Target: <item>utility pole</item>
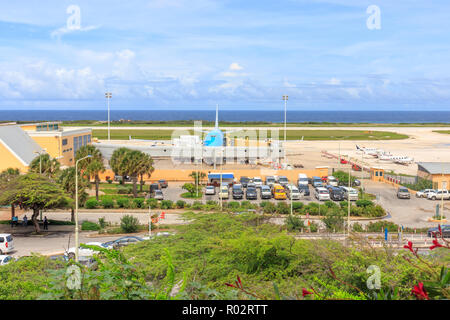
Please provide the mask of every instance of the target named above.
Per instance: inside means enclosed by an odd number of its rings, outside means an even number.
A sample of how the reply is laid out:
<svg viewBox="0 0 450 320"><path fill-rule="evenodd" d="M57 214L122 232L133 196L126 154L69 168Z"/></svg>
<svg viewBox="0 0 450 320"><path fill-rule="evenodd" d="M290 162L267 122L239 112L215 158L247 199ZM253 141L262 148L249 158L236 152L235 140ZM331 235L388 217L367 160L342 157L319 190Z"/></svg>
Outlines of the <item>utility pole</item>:
<svg viewBox="0 0 450 320"><path fill-rule="evenodd" d="M349 237L350 231L350 194L349 192L347 193L348 197L348 211L347 228L347 237ZM349 175L348 180L349 178L348 185L350 189L351 187L351 167L349 167ZM350 162L350 154L349 157L348 155Z"/></svg>
<svg viewBox="0 0 450 320"><path fill-rule="evenodd" d="M79 263L79 233L78 212L78 162L79 162L87 158L91 158L93 156L89 155L88 155L76 161L75 169L75 205L76 203L75 212L75 261Z"/></svg>
<svg viewBox="0 0 450 320"><path fill-rule="evenodd" d="M152 228L151 227L152 223L151 214L151 206L149 203L149 237L151 238L152 233L151 235Z"/></svg>
<svg viewBox="0 0 450 320"><path fill-rule="evenodd" d="M110 139L110 100L112 97L112 93L110 92L106 92L105 95L106 98L108 103L108 142Z"/></svg>
<svg viewBox="0 0 450 320"><path fill-rule="evenodd" d="M441 188L441 223L444 218L444 213L443 215L444 207L444 188L444 168L443 166L444 164L445 163L441 162L442 179Z"/></svg>
<svg viewBox="0 0 450 320"><path fill-rule="evenodd" d="M286 162L286 135L287 117L287 105L288 95L283 95L282 98L283 101L284 99L284 144L283 148L285 151L285 164Z"/></svg>

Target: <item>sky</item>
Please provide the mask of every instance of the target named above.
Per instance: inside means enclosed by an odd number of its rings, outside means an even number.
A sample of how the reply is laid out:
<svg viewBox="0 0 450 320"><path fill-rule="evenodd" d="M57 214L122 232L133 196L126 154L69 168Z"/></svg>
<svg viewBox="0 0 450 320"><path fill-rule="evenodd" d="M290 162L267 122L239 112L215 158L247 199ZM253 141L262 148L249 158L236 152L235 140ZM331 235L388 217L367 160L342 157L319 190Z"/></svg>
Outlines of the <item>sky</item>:
<svg viewBox="0 0 450 320"><path fill-rule="evenodd" d="M0 109L97 109L106 107L105 91L112 92L111 109L214 109L217 103L224 109L252 109L267 110L283 104L282 95L289 95L288 108L303 110L450 110L450 1L444 0L388 0L278 0L222 0L132 0L122 1L112 0L80 1L74 0L18 1L0 0Z"/></svg>

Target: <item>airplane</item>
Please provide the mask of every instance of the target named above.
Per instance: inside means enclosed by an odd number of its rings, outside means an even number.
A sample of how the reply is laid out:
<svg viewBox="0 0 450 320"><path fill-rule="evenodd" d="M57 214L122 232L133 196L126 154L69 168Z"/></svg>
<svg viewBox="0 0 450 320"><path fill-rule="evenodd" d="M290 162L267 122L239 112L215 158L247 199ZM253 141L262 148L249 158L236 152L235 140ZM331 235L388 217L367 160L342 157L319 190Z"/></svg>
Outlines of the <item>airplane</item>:
<svg viewBox="0 0 450 320"><path fill-rule="evenodd" d="M357 144L356 146L357 152L362 153L366 155L371 155L369 156L377 157L379 153L383 153L384 151L381 149L373 148L359 147Z"/></svg>

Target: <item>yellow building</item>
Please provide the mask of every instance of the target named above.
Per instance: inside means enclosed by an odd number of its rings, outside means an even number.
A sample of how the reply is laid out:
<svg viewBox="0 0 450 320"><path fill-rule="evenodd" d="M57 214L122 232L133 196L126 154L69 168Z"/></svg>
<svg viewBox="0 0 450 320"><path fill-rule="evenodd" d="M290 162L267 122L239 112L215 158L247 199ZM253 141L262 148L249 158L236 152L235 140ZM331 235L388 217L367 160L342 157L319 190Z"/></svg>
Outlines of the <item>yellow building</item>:
<svg viewBox="0 0 450 320"><path fill-rule="evenodd" d="M22 172L26 172L32 160L43 150L36 141L35 141L23 130L18 126L14 124L7 124L3 125L0 125L0 172L8 168L17 168Z"/></svg>
<svg viewBox="0 0 450 320"><path fill-rule="evenodd" d="M60 122L47 122L45 123L23 124L19 126L52 157L58 159L62 166L71 166L75 164L75 160L76 151L81 147L92 143L92 129L85 129L63 130L60 126Z"/></svg>
<svg viewBox="0 0 450 320"><path fill-rule="evenodd" d="M418 162L418 177L429 180L433 182L433 189L450 189L450 163L440 162Z"/></svg>
<svg viewBox="0 0 450 320"><path fill-rule="evenodd" d="M86 129L65 130L61 129L58 122L47 122L45 123L23 124L8 123L0 125L0 171L10 168L17 168L22 172L26 172L32 160L40 154L47 152L53 158L58 159L62 166L70 166L74 165L76 151L82 146L92 143L92 129Z"/></svg>

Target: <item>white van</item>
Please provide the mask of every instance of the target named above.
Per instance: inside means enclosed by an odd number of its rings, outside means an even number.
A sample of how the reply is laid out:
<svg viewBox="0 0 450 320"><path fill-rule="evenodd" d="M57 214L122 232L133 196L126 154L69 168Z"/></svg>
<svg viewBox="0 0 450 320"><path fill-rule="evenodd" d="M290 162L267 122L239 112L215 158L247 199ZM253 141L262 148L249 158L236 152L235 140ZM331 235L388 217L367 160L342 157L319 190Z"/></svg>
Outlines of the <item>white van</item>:
<svg viewBox="0 0 450 320"><path fill-rule="evenodd" d="M344 199L352 201L354 201L358 200L358 192L356 189L347 187L341 187L344 193Z"/></svg>
<svg viewBox="0 0 450 320"><path fill-rule="evenodd" d="M299 174L298 175L298 185L308 185L308 178L306 174L301 173Z"/></svg>
<svg viewBox="0 0 450 320"><path fill-rule="evenodd" d="M0 254L8 253L14 250L14 247L13 238L11 234L0 234Z"/></svg>

